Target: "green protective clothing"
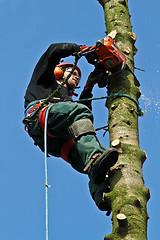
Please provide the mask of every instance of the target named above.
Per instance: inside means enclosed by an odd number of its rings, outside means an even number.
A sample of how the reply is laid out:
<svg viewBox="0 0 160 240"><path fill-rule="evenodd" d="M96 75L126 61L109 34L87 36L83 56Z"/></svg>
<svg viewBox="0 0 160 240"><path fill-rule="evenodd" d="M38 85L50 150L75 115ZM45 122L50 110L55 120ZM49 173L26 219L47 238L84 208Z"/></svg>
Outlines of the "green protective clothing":
<svg viewBox="0 0 160 240"><path fill-rule="evenodd" d="M60 61L60 59L73 55L75 52L79 52L81 46L71 43L58 43L56 44L51 44L39 60L33 72L31 80L27 88L25 96L25 105L26 111L33 103L33 101L44 99L50 95L59 86L53 73L56 66ZM93 123L93 116L91 110L91 101L86 101L81 104L70 102L62 102L56 103L50 108L47 122L48 124L47 130L56 137L47 136L47 153L56 157L62 157L62 149L67 140L72 139L70 133L69 135L68 127L78 120L85 119L90 119ZM76 139L71 147L68 152L67 159L71 166L79 172L84 173L83 170L93 155L98 152L99 153L103 152L107 149L100 144L97 140L95 135L90 133L88 135L87 133ZM37 120L29 123L27 127L29 135L34 139L35 143L39 146L42 151L44 151L44 133L42 129L39 121L39 117L37 115ZM58 93L56 93L54 97L62 98L63 100L68 98L70 92L68 88L62 87ZM91 98L92 96L91 89L84 88L81 94L80 99ZM94 184L90 181L90 191L92 195L94 190L96 190L98 186Z"/></svg>
<svg viewBox="0 0 160 240"><path fill-rule="evenodd" d="M90 109L84 105L79 103L75 103L68 101L70 102L60 102L53 104L49 111L47 125L48 132L57 137L52 137L48 136L47 147L47 153L54 156L59 157L61 156L61 151L62 147L67 140L71 138L68 129L69 126L78 120L83 119L90 119L93 123L93 117L92 113ZM69 151L67 160L72 166L75 169L79 172L83 173L83 170L90 160L92 156L96 153L100 153L105 152L106 148L100 144L97 140L96 136L92 134L86 134L75 140L74 139L74 144ZM39 119L36 121L31 123L28 127L28 132L30 136L34 139L36 144L39 146L42 151L44 151L44 133L41 128L39 124Z"/></svg>
<svg viewBox="0 0 160 240"><path fill-rule="evenodd" d="M49 133L50 133L57 137L52 137L48 136L47 147L47 153L54 156L59 157L61 156L61 149L64 143L71 137L67 130L70 125L77 120L87 118L93 121L93 117L92 113L89 108L82 104L70 102L60 102L55 104L50 108L49 112L47 124ZM70 163L73 168L79 172L84 173L83 170L93 155L98 152L103 152L107 149L97 141L95 135L90 134L86 135L80 137L71 148L68 154L67 162ZM30 136L34 139L36 145L38 145L43 152L44 150L44 133L41 128L39 124L39 120L37 117L37 120L29 124L28 128L28 132ZM99 188L99 185L93 184L91 180L89 183L89 187L91 195Z"/></svg>

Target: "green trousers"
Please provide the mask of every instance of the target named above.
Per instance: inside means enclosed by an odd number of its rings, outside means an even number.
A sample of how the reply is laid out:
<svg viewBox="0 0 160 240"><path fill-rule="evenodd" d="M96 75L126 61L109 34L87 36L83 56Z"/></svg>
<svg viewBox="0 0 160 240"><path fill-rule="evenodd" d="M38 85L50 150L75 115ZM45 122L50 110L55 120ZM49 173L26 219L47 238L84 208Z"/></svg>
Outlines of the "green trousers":
<svg viewBox="0 0 160 240"><path fill-rule="evenodd" d="M93 115L89 108L84 105L79 103L67 102L60 102L52 105L49 111L48 119L47 124L47 129L49 133L53 135L53 137L49 136L47 138L47 153L54 156L59 157L63 156L61 151L64 145L71 137L68 131L68 127L73 123L81 119L90 119L93 123ZM83 170L92 157L96 153L100 153L105 152L106 148L100 144L97 140L96 136L91 134L86 134L75 140L70 149L69 147L69 151L67 154L67 162L71 164L71 166L79 172L84 173ZM44 151L44 133L40 126L38 117L37 120L31 123L28 127L28 132L30 136L34 139L35 143L39 146L42 151ZM91 194L99 187L90 182L89 187L90 185L90 190Z"/></svg>

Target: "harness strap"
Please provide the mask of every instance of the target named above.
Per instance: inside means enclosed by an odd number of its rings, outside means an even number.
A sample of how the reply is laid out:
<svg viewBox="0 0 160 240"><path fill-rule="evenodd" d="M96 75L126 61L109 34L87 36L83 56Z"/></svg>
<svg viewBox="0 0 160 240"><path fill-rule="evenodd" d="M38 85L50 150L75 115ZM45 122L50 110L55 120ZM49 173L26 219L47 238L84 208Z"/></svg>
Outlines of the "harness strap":
<svg viewBox="0 0 160 240"><path fill-rule="evenodd" d="M75 144L72 138L71 138L67 140L63 145L61 149L61 158L65 160L67 162L69 152L74 144ZM45 125L45 120L47 108L51 105L49 105L45 107L40 111L39 116L39 123L42 130L43 131L44 131ZM57 136L52 135L47 129L47 136L54 137L54 138Z"/></svg>
<svg viewBox="0 0 160 240"><path fill-rule="evenodd" d="M42 130L43 131L44 131L45 125L45 120L46 112L47 108L51 105L48 105L46 106L40 111L39 116L39 123ZM53 137L57 137L53 135L52 135L47 129L47 136Z"/></svg>
<svg viewBox="0 0 160 240"><path fill-rule="evenodd" d="M27 109L25 111L25 118L30 116L34 114L35 110L38 109L41 104L39 101L37 104L37 101L32 102L34 103L28 105ZM27 122L24 126L24 129L27 133L28 131L28 126Z"/></svg>
<svg viewBox="0 0 160 240"><path fill-rule="evenodd" d="M69 138L63 145L61 149L61 158L65 160L67 163L68 155L69 153L74 144L75 144L72 138ZM45 128L45 122L47 110L51 105L52 104L50 104L46 106L42 108L43 109L39 112L39 116L38 118L40 126L43 132L44 132ZM29 115L34 114L34 111L39 107L41 103L34 103L33 105L29 106L29 107L26 112L25 115L26 116L31 116ZM46 129L47 135L47 136L56 138L57 137L52 134L47 130ZM25 129L27 132L27 124L25 124Z"/></svg>
<svg viewBox="0 0 160 240"><path fill-rule="evenodd" d="M27 107L26 111L25 112L25 117L31 116L37 108L40 108L38 107L42 104L39 102L38 103L36 102L31 105L32 106Z"/></svg>
<svg viewBox="0 0 160 240"><path fill-rule="evenodd" d="M71 138L67 140L63 145L61 149L61 158L62 158L67 162L68 162L67 159L68 159L68 155L71 149L75 143L74 142L72 138Z"/></svg>

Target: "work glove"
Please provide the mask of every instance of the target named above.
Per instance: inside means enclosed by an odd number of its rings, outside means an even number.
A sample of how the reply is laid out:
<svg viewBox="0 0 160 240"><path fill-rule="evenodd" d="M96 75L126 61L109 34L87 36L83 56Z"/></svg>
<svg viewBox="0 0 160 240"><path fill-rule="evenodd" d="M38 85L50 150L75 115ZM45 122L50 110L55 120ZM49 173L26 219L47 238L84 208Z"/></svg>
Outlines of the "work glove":
<svg viewBox="0 0 160 240"><path fill-rule="evenodd" d="M86 49L87 51L89 47L84 45L80 47L80 50L82 53L86 51Z"/></svg>
<svg viewBox="0 0 160 240"><path fill-rule="evenodd" d="M98 71L95 67L94 71L89 74L85 87L85 89L92 91L92 90L94 86L98 81Z"/></svg>
<svg viewBox="0 0 160 240"><path fill-rule="evenodd" d="M108 83L108 74L106 70L103 66L97 66L99 67L95 67L94 71L90 73L90 75L88 77L85 87L85 89L92 91L93 88L96 83L98 84L98 87L102 88L106 86Z"/></svg>
<svg viewBox="0 0 160 240"><path fill-rule="evenodd" d="M74 52L72 55L78 58L81 58L83 54L89 47L88 47L84 45L80 45L79 47L79 51Z"/></svg>
<svg viewBox="0 0 160 240"><path fill-rule="evenodd" d="M93 65L96 66L97 64L97 57L98 59L97 54L94 50L94 52L91 52L87 51L89 52L85 55L87 62L88 60L88 63Z"/></svg>
<svg viewBox="0 0 160 240"><path fill-rule="evenodd" d="M94 50L94 52L91 52L89 51L90 47L84 45L82 46L81 46L80 50L82 54L82 56L83 54L88 62L89 63L95 65L98 63L94 60L97 59L97 54Z"/></svg>

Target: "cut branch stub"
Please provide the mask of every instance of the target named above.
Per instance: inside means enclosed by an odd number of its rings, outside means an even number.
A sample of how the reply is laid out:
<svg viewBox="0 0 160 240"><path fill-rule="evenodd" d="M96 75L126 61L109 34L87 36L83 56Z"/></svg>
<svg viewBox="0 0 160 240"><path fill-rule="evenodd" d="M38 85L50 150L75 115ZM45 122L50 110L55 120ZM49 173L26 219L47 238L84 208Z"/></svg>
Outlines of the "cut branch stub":
<svg viewBox="0 0 160 240"><path fill-rule="evenodd" d="M131 50L128 46L127 48L123 50L124 53L128 55L130 54Z"/></svg>
<svg viewBox="0 0 160 240"><path fill-rule="evenodd" d="M145 192L146 200L148 201L150 198L150 189L146 187L145 188Z"/></svg>
<svg viewBox="0 0 160 240"><path fill-rule="evenodd" d="M141 207L140 199L138 198L134 201L134 205L137 207Z"/></svg>
<svg viewBox="0 0 160 240"><path fill-rule="evenodd" d="M118 213L120 214L117 214L116 218L117 218L119 226L120 227L122 228L127 226L127 224L128 224L126 215L122 213Z"/></svg>
<svg viewBox="0 0 160 240"><path fill-rule="evenodd" d="M146 160L147 158L147 153L146 152L141 150L140 153L140 158L143 165Z"/></svg>
<svg viewBox="0 0 160 240"><path fill-rule="evenodd" d="M133 53L135 56L138 50L134 45L134 51Z"/></svg>
<svg viewBox="0 0 160 240"><path fill-rule="evenodd" d="M115 139L114 142L113 140L111 144L113 148L116 148L119 153L122 153L123 152L121 147L121 143L119 139Z"/></svg>
<svg viewBox="0 0 160 240"><path fill-rule="evenodd" d="M117 105L113 104L112 103L111 108L113 111L117 108Z"/></svg>
<svg viewBox="0 0 160 240"><path fill-rule="evenodd" d="M111 31L108 35L110 37L114 39L115 39L116 36L118 32L117 30L115 30Z"/></svg>
<svg viewBox="0 0 160 240"><path fill-rule="evenodd" d="M136 34L133 32L129 32L129 34L134 43L135 43L136 39Z"/></svg>

